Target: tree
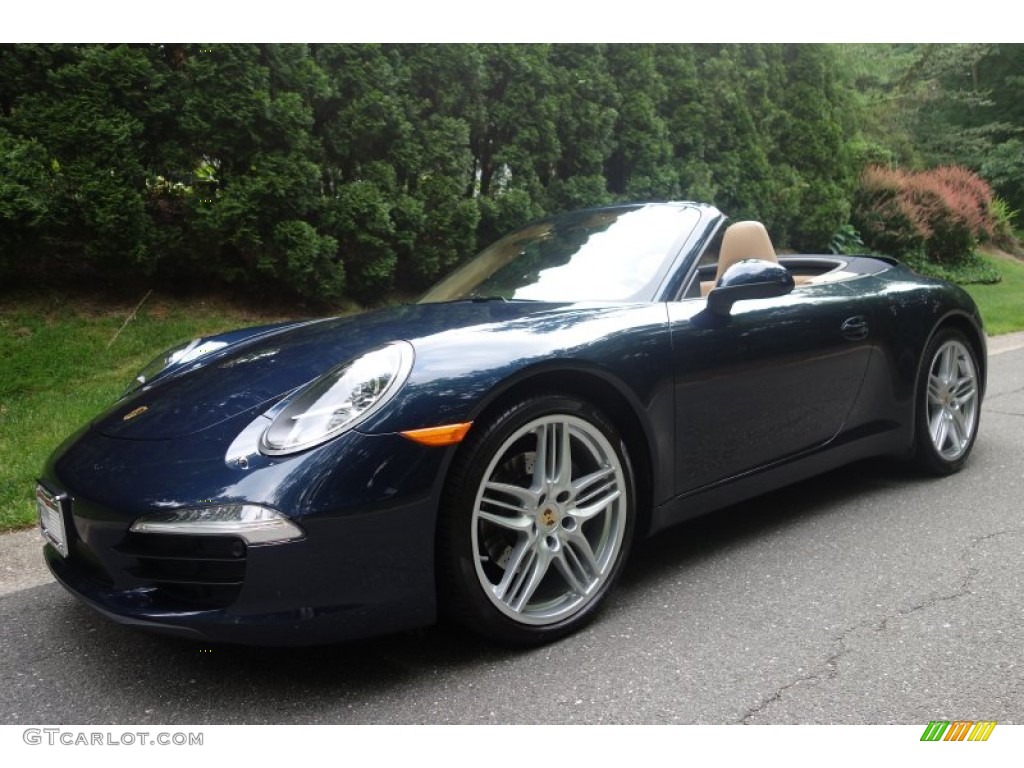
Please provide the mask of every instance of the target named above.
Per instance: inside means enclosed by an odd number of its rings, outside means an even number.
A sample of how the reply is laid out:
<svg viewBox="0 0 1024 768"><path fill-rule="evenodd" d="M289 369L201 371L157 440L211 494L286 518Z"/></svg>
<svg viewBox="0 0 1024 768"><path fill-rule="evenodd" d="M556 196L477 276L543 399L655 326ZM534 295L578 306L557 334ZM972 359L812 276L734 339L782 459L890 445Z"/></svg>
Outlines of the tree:
<svg viewBox="0 0 1024 768"><path fill-rule="evenodd" d="M671 198L679 195L678 178L672 167L673 146L670 139L668 122L665 117L665 105L668 98L668 88L658 68L657 45L615 45L608 48L608 67L614 78L619 95L618 117L615 127L615 146L605 165L609 188L619 196L631 198Z"/></svg>
<svg viewBox="0 0 1024 768"><path fill-rule="evenodd" d="M0 147L6 164L0 185L0 270L5 275L61 271L110 279L149 279L182 286L231 284L252 292L381 302L391 291L416 291L493 239L528 220L565 209L625 200L686 197L715 203L735 218L762 218L782 245L821 247L846 216L845 200L860 157L846 149L857 128L857 106L837 81L835 48L821 46L739 45L237 45L235 44L0 46ZM978 63L979 82L997 81L1012 93L1014 51L987 50ZM1017 167L1013 151L986 155L992 174L1012 185ZM1011 102L992 86L992 100Z"/></svg>

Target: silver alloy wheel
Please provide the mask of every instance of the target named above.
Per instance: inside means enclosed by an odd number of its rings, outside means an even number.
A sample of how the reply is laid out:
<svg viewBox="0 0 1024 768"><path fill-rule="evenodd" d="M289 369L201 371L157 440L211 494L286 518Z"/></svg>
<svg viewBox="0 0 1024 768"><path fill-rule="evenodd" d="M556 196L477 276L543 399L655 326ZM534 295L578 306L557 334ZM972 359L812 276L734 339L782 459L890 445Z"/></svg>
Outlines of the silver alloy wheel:
<svg viewBox="0 0 1024 768"><path fill-rule="evenodd" d="M554 414L532 420L507 438L490 461L476 494L472 517L472 542L477 576L485 594L502 613L518 622L536 626L554 624L579 612L601 594L601 587L613 572L622 548L628 511L625 473L618 454L601 430L586 420L566 414Z"/></svg>
<svg viewBox="0 0 1024 768"><path fill-rule="evenodd" d="M979 405L977 376L973 357L965 345L958 340L952 339L947 341L938 348L929 367L927 387L926 416L928 428L933 447L941 458L950 462L958 460L970 447L976 426Z"/></svg>

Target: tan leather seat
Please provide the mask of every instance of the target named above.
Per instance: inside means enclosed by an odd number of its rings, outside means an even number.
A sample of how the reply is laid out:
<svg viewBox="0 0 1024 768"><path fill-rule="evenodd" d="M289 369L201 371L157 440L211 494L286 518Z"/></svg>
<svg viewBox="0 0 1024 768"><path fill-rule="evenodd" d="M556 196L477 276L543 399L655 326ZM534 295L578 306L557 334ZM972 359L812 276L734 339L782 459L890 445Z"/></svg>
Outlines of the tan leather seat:
<svg viewBox="0 0 1024 768"><path fill-rule="evenodd" d="M713 281L705 281L701 283L701 295L706 296L729 267L741 260L754 258L778 263L774 247L764 225L757 221L740 221L729 225L724 234L719 253L716 274Z"/></svg>
<svg viewBox="0 0 1024 768"><path fill-rule="evenodd" d="M778 261L774 247L764 225L757 221L740 221L730 225L724 234L720 251L715 279L716 283L730 266L739 261L746 259L759 259L772 262Z"/></svg>

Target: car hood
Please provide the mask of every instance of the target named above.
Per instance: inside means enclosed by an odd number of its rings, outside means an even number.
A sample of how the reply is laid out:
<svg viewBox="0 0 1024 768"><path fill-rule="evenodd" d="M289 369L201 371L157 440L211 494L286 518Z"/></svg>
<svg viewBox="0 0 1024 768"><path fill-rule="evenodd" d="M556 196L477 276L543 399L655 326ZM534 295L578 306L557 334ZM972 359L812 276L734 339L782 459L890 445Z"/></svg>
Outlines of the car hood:
<svg viewBox="0 0 1024 768"><path fill-rule="evenodd" d="M547 313L562 305L533 302L469 301L448 303L408 305L288 327L233 343L196 361L187 370L156 379L151 387L125 397L92 423L93 428L110 437L139 440L168 440L196 433L251 410L253 417L293 390L309 382L333 367L389 342L401 339L412 341L438 333L485 324L490 325L513 322L529 315Z"/></svg>

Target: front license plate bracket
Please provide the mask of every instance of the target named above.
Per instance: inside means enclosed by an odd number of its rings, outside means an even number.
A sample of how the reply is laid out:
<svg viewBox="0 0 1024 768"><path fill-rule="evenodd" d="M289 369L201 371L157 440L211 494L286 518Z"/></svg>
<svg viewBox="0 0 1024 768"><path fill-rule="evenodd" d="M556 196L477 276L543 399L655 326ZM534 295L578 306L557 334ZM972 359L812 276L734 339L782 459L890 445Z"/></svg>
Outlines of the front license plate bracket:
<svg viewBox="0 0 1024 768"><path fill-rule="evenodd" d="M45 540L51 544L65 559L69 553L69 546L67 516L67 512L70 499L66 493L54 493L41 484L37 484L35 495L40 529Z"/></svg>

